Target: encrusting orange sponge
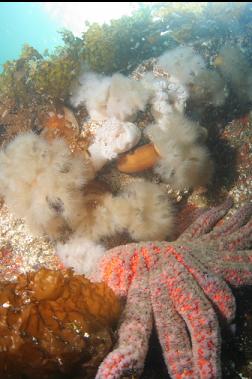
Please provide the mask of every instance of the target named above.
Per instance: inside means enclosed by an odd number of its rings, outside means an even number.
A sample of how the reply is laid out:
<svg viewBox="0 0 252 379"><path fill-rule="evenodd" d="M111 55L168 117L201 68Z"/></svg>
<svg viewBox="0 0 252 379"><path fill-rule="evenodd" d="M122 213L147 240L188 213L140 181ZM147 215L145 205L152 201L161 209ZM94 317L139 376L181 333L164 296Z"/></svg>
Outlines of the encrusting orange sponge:
<svg viewBox="0 0 252 379"><path fill-rule="evenodd" d="M25 378L40 379L45 379L65 378L65 375L80 375L86 378L93 378L100 363L111 349L114 341L113 329L119 317L121 309L119 301L110 288L104 283L93 283L81 275L74 275L71 270L57 271L42 268L38 272L19 275L16 283L10 282L0 282L0 378L17 379Z"/></svg>

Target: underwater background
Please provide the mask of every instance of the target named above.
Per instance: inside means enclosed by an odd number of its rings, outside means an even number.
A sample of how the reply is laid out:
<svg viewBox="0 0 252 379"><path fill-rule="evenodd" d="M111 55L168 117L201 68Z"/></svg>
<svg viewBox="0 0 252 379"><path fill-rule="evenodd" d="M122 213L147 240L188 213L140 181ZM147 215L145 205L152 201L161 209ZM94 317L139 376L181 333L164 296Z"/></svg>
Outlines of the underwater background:
<svg viewBox="0 0 252 379"><path fill-rule="evenodd" d="M29 43L41 53L48 49L51 50L62 43L62 41L58 32L61 26L46 13L43 7L40 3L11 2L1 2L0 21L1 40L0 51L0 57L1 71L3 63L9 60L18 58L21 48L25 43Z"/></svg>
<svg viewBox="0 0 252 379"><path fill-rule="evenodd" d="M102 3L78 3L74 2L68 3L26 2L1 2L0 23L1 38L0 53L0 59L1 71L3 63L8 60L18 58L23 45L28 43L38 50L41 54L47 50L51 53L54 47L64 44L58 32L64 28L71 30L76 36L80 36L84 29L85 22L103 22L108 21L113 18L118 18L123 15L130 14L133 9L137 7L137 3L119 3L112 5L109 3L104 4ZM99 14L97 14L97 5L99 8ZM106 11L110 6L110 12Z"/></svg>
<svg viewBox="0 0 252 379"><path fill-rule="evenodd" d="M64 138L71 151L90 155L93 140L100 142L106 154L98 179L104 192L109 188L113 194L140 178L161 186L175 205L176 213L176 228L173 239L177 238L195 218L201 209L214 206L230 195L234 200L234 209L252 201L252 2L202 2L98 3L2 2L0 6L0 141L2 149L20 133L30 131L51 141L55 138ZM32 236L24 222L11 215L5 204L1 201L0 218L0 280L11 281L19 274L45 266L56 270L62 266L55 254L55 245L44 238ZM224 379L252 379L252 319L251 288L234 290L237 301L237 316L232 330L223 325L222 336L222 375ZM188 136L186 131L197 130L196 135L188 137L201 159L200 174L195 181L193 168L189 176L169 170L173 146L163 147L166 137L162 130L156 133L153 126L162 122L160 114L169 115L175 108L174 133ZM137 146L135 160L131 161L125 150L110 151L101 141L114 127L113 123L103 124L103 113L119 119L119 123L134 123L142 136L134 135L136 146L130 145L130 151ZM152 333L146 365L141 379L169 379L156 333ZM131 241L128 235L122 234L101 240L107 249ZM69 379L78 378L71 371L72 365L67 361L67 373L51 372L50 364L46 368L53 379ZM159 154L168 155L156 169L153 162L149 163L149 155L153 154L155 160ZM15 373L10 379L36 378L32 368L31 373L17 378ZM114 95L106 109L104 105L108 98L108 86ZM131 82L144 83L144 90L135 87ZM125 103L118 98L120 92L126 93ZM0 352L0 379L4 360ZM157 95L149 95L149 90L153 85ZM115 147L113 134L107 145ZM124 166L123 157L129 159L128 168ZM38 379L48 378L47 371L44 377L38 375ZM134 372L130 377L135 379L139 377ZM146 145L147 153L142 152Z"/></svg>

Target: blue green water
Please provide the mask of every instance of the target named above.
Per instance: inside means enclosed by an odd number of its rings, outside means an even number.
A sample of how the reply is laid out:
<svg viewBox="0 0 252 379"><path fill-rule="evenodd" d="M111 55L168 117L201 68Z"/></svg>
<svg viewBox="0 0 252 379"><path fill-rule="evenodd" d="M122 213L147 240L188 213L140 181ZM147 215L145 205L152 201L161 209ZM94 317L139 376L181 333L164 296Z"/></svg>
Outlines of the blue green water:
<svg viewBox="0 0 252 379"><path fill-rule="evenodd" d="M0 70L2 70L2 64L7 60L15 59L19 56L22 46L26 43L28 43L42 53L47 49L50 51L56 46L60 45L62 40L58 32L62 27L49 17L42 7L41 3L15 2L12 3L4 2L0 4L0 66Z"/></svg>

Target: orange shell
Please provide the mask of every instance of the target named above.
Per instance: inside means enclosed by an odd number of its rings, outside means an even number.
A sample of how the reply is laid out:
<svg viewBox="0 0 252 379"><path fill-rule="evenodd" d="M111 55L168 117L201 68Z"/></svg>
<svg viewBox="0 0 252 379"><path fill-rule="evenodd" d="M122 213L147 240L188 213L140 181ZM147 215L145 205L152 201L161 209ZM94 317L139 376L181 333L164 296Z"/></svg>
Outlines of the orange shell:
<svg viewBox="0 0 252 379"><path fill-rule="evenodd" d="M218 55L217 54L216 59L215 57L213 64L214 62L214 66L219 67L217 66L222 66L223 64L223 60L222 56Z"/></svg>
<svg viewBox="0 0 252 379"><path fill-rule="evenodd" d="M117 163L117 167L119 171L126 173L135 173L140 172L144 170L152 168L157 162L161 158L156 149L154 144L147 144L137 148L137 149L132 152L125 155L120 158Z"/></svg>

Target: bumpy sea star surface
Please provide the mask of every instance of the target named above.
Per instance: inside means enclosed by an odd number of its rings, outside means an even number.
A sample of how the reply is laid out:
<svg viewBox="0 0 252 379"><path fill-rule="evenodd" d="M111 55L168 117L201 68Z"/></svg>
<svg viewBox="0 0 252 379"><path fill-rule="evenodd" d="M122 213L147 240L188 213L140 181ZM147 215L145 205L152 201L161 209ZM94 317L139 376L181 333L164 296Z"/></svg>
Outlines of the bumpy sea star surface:
<svg viewBox="0 0 252 379"><path fill-rule="evenodd" d="M232 205L232 201L229 197L222 205L211 209L202 215L174 242L149 242L119 246L109 251L101 261L96 279L105 280L116 293L127 298L125 310L119 330L118 346L107 357L99 368L96 379L117 379L133 373L140 374L143 369L154 318L167 368L172 379L216 379L221 377L220 352L221 339L218 316L229 322L234 318L236 306L234 297L228 284L235 287L252 284L252 250L248 250L252 241L252 203L247 204L226 222L213 228L216 223L222 219Z"/></svg>

